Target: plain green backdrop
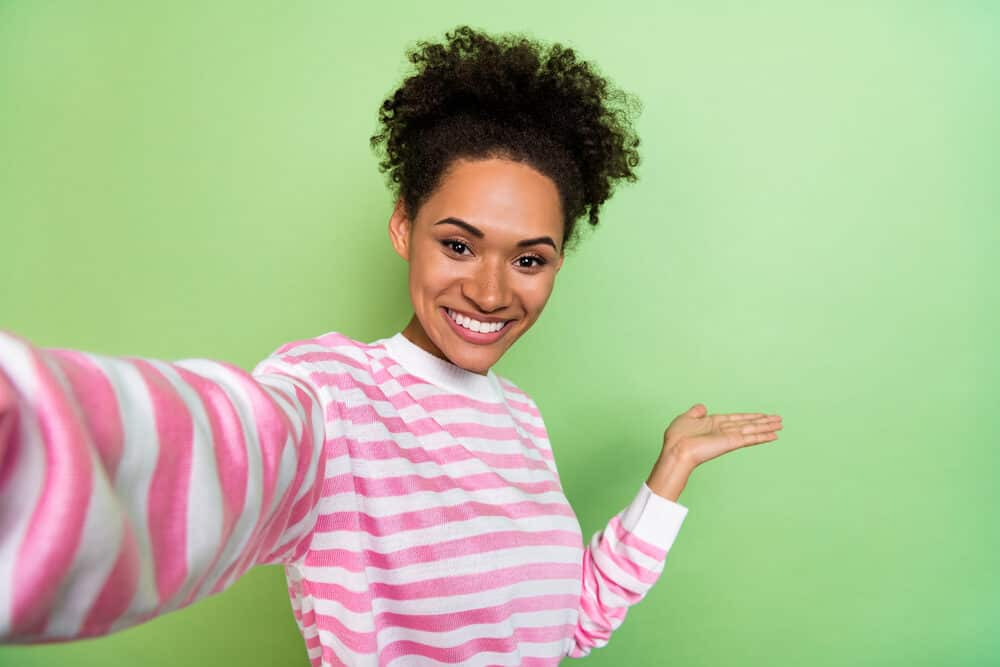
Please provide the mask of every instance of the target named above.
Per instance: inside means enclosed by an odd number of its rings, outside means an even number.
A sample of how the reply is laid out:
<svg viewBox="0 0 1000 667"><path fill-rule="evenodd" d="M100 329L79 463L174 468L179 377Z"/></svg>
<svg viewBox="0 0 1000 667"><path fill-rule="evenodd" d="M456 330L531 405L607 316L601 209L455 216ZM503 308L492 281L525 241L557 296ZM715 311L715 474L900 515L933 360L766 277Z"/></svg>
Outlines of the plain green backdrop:
<svg viewBox="0 0 1000 667"><path fill-rule="evenodd" d="M335 330L366 341L397 333L410 316L404 263L390 249L385 229L392 202L368 144L379 104L406 73L405 49L462 23L565 43L642 101L640 181L619 188L594 232L568 257L543 318L496 367L534 396L546 419L563 482L588 537L629 501L657 456L663 429L673 417L700 400L713 412L780 412L786 425L778 442L738 451L698 467L680 500L690 511L659 582L609 641L584 661L592 665L1000 665L997 495L998 245L1000 117L1000 6L993 2L804 4L800 3L525 2L39 2L0 0L0 326L44 346L169 359L208 356L250 367L282 343ZM226 592L117 635L68 644L0 647L2 665L308 665L278 566L256 568Z"/></svg>

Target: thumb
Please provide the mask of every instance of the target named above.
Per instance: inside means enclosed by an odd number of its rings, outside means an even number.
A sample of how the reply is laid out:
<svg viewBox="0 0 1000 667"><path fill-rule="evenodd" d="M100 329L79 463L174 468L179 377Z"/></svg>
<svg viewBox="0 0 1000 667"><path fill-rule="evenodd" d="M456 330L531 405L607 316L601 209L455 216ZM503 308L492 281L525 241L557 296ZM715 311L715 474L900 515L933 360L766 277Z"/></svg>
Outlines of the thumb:
<svg viewBox="0 0 1000 667"><path fill-rule="evenodd" d="M694 417L703 417L707 412L707 407L701 403L697 403L688 410L688 415Z"/></svg>

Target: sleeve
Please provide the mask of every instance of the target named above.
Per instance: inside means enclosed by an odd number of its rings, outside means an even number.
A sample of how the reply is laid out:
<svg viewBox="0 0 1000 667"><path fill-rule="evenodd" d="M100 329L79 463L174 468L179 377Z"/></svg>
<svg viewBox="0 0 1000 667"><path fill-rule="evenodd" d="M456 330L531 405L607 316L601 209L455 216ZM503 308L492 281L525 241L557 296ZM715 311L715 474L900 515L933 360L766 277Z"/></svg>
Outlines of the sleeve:
<svg viewBox="0 0 1000 667"><path fill-rule="evenodd" d="M633 501L609 522L605 529L595 534L591 542L584 550L579 618L569 657L584 657L594 648L606 645L612 632L623 622L628 608L641 600L657 580L664 566L666 558L687 513L687 507L653 493L644 482Z"/></svg>
<svg viewBox="0 0 1000 667"><path fill-rule="evenodd" d="M222 362L196 359L170 363L151 359L100 356L72 350L42 349L15 335L0 331L0 643L56 642L104 635L135 625L226 589L255 564L288 562L301 555L315 521L323 477L324 417L315 391L287 365L264 364L252 373Z"/></svg>

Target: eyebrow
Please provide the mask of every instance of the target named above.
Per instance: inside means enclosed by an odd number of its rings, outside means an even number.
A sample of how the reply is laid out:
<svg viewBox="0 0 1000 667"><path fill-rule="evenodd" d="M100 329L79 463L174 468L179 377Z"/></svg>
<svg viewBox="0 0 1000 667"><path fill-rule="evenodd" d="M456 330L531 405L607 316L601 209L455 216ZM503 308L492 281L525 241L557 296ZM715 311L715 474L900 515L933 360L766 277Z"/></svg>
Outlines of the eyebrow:
<svg viewBox="0 0 1000 667"><path fill-rule="evenodd" d="M484 238L485 235L483 231L463 220L452 217L447 217L433 224L435 225L450 224L461 228L470 234L478 238ZM556 244L552 238L548 236L539 237L521 240L516 245L519 247L525 247L540 244L545 244L549 245L558 252Z"/></svg>

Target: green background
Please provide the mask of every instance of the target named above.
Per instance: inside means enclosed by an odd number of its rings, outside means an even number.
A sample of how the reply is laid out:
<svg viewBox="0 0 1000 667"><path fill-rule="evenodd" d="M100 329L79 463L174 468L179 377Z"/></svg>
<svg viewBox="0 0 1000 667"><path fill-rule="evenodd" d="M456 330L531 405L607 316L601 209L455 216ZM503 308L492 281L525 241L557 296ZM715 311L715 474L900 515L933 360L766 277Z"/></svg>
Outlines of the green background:
<svg viewBox="0 0 1000 667"><path fill-rule="evenodd" d="M392 202L368 145L378 105L406 72L405 48L464 22L491 31L516 31L570 45L643 102L640 182L620 187L595 232L568 258L544 316L496 367L532 394L544 413L565 486L588 537L629 501L654 461L666 423L699 400L713 412L780 412L786 424L779 441L733 453L697 468L680 501L691 509L660 581L603 648L584 661L592 665L978 665L1000 662L997 493L998 247L1000 116L1000 6L993 2L816 4L608 2L39 2L0 0L0 325L44 346L173 359L208 356L250 367L284 342L335 330L366 341L393 334L409 319L405 266L390 248L385 228ZM308 665L279 566L257 568L226 592L117 635L61 645L0 647L2 665Z"/></svg>

